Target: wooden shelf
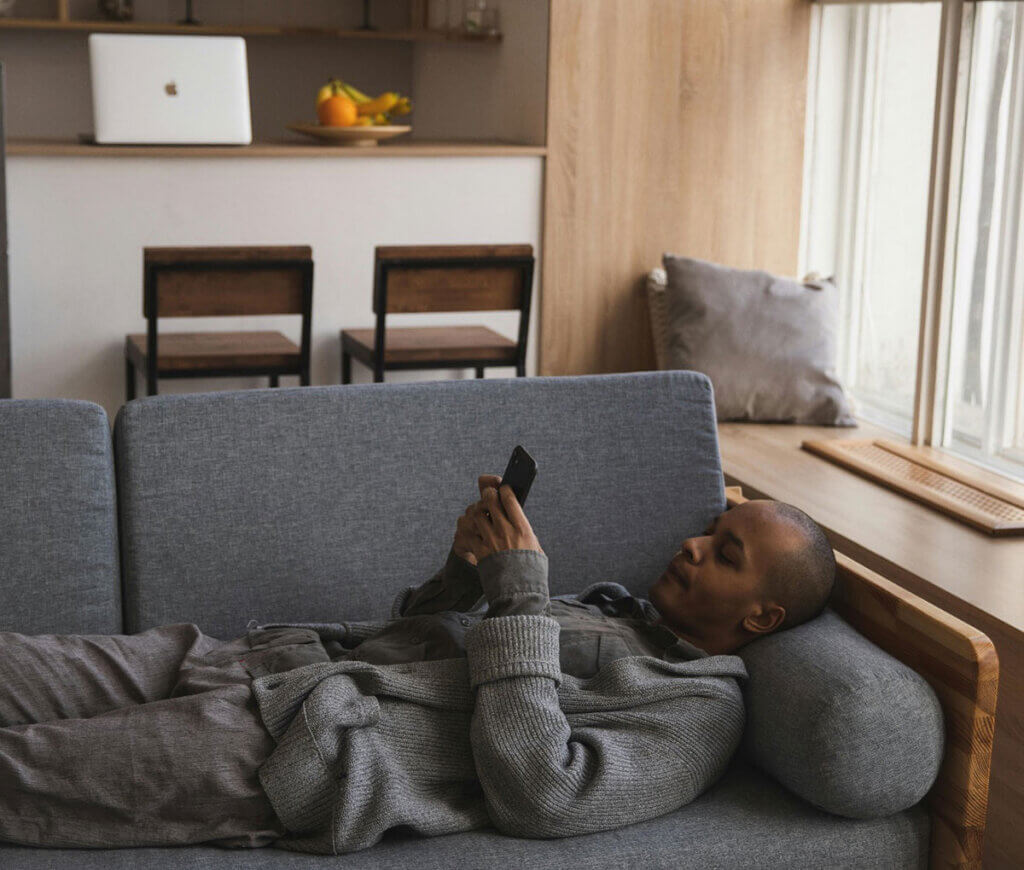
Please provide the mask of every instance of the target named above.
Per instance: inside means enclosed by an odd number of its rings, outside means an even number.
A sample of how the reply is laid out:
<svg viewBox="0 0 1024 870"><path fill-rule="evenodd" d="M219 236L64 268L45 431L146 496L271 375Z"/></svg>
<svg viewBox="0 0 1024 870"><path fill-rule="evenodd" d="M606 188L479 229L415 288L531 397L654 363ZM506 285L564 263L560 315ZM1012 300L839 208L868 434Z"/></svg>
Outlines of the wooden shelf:
<svg viewBox="0 0 1024 870"><path fill-rule="evenodd" d="M477 36L460 32L409 29L399 30L367 30L321 27L255 25L184 25L168 22L144 22L138 21L122 22L103 20L77 20L0 18L0 30L171 34L250 36L257 37L317 37L338 39L379 40L414 42L449 42L491 45L501 43L501 34Z"/></svg>
<svg viewBox="0 0 1024 870"><path fill-rule="evenodd" d="M220 145L94 145L65 140L14 139L7 142L7 156L94 157L197 157L242 158L298 157L331 158L508 156L544 156L546 147L493 141L434 142L413 140L369 147L342 147L309 143L299 140L262 141L246 146Z"/></svg>

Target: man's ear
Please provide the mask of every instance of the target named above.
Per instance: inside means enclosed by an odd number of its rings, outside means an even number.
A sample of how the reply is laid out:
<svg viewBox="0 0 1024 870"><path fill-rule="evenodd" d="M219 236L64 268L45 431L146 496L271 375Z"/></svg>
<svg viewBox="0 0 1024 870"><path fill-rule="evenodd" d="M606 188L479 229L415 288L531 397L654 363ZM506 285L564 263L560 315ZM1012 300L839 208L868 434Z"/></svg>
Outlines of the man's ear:
<svg viewBox="0 0 1024 870"><path fill-rule="evenodd" d="M785 609L781 606L770 602L766 602L759 605L743 619L742 625L745 630L756 635L763 635L776 630L781 626L785 618Z"/></svg>

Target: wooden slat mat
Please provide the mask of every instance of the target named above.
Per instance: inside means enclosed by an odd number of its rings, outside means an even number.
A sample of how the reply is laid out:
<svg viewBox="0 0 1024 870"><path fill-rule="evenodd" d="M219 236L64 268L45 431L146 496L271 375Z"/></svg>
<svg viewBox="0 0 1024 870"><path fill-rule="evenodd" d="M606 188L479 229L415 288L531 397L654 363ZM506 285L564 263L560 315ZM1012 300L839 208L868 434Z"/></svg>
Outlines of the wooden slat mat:
<svg viewBox="0 0 1024 870"><path fill-rule="evenodd" d="M803 449L827 459L990 534L997 535L1024 535L1024 499L987 483L965 480L955 471L925 456L916 456L911 447L884 440L843 439L807 441L802 442Z"/></svg>

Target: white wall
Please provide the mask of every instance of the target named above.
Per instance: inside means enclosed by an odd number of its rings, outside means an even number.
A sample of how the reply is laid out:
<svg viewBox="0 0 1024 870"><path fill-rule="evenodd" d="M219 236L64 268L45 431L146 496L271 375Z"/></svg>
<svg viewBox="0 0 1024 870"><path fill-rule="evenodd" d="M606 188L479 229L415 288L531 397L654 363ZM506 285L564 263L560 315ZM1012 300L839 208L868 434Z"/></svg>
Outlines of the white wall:
<svg viewBox="0 0 1024 870"><path fill-rule="evenodd" d="M124 400L124 334L143 331L141 249L147 245L310 244L315 260L312 362L313 384L339 383L339 328L372 326L371 302L373 247L378 244L474 243L531 243L540 257L543 157L480 157L396 158L239 158L13 157L8 160L13 377L13 396L82 398L101 403L112 417ZM161 327L171 330L218 329L280 329L298 341L299 318L166 319ZM417 315L389 318L395 324L485 323L514 339L518 316L512 312L481 315ZM160 381L161 393L265 386L266 379ZM387 380L472 377L472 371L449 372L388 373ZM527 360L529 374L535 371L537 291ZM353 362L354 381L369 381L368 371ZM493 369L490 377L514 376L513 369Z"/></svg>

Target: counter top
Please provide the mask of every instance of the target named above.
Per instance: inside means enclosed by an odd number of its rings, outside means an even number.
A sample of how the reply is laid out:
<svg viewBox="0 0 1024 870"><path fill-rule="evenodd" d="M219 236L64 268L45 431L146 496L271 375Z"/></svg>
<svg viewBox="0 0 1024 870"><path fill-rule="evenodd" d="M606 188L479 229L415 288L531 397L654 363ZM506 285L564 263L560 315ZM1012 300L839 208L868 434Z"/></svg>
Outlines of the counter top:
<svg viewBox="0 0 1024 870"><path fill-rule="evenodd" d="M246 146L218 145L96 145L67 140L27 139L12 139L7 142L7 156L104 157L224 157L247 158L300 157L333 158L340 157L456 157L487 156L542 156L546 154L546 147L493 141L461 141L437 142L410 140L365 147L327 145L295 139L256 142Z"/></svg>

